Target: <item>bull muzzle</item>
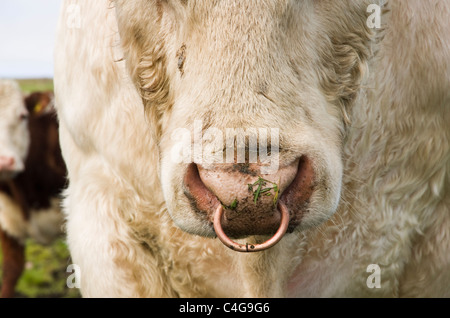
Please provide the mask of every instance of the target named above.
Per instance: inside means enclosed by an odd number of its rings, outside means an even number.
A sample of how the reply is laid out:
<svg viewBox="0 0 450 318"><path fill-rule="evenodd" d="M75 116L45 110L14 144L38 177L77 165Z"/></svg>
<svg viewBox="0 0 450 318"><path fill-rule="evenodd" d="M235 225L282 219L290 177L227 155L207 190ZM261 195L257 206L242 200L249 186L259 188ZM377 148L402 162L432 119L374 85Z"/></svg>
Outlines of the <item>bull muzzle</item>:
<svg viewBox="0 0 450 318"><path fill-rule="evenodd" d="M189 198L194 211L201 214L209 221L220 241L233 250L244 252L254 252L263 250L271 247L281 240L285 233L292 232L301 222L302 218L308 207L310 198L314 190L314 171L311 161L304 155L290 164L280 167L275 173L268 175L261 175L261 166L257 164L220 164L206 168L194 163L189 165L184 178L185 195ZM242 244L235 242L231 238L238 239L254 235L271 237L262 244Z"/></svg>

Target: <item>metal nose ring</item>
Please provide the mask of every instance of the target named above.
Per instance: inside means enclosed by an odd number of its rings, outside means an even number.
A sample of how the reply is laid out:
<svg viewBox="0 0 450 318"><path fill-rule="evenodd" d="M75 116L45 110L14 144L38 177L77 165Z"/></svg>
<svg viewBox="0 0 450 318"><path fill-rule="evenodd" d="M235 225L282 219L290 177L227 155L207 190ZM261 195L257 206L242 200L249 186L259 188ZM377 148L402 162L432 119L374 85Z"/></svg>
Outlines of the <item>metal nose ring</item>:
<svg viewBox="0 0 450 318"><path fill-rule="evenodd" d="M288 227L289 221L289 212L286 206L282 202L278 202L278 209L281 214L281 219L280 226L275 234L268 240L260 244L248 244L250 243L242 244L238 243L232 240L225 234L221 225L221 219L224 211L222 205L219 205L214 215L213 223L215 232L217 236L224 245L231 249L235 251L242 252L256 252L264 250L269 248L273 246L279 242L286 232Z"/></svg>

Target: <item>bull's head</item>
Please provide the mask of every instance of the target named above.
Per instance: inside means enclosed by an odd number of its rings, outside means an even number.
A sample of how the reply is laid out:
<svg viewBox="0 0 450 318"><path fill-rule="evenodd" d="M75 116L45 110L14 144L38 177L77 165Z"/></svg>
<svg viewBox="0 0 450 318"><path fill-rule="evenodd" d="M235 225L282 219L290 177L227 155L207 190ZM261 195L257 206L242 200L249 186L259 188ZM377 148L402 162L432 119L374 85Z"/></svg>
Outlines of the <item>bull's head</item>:
<svg viewBox="0 0 450 318"><path fill-rule="evenodd" d="M370 53L372 33L367 24L369 1L296 0L254 1L137 0L133 1L115 0L118 24L129 72L143 99L149 121L159 145L161 183L167 207L175 223L185 231L204 236L214 236L213 218L221 210L220 222L226 234L232 237L273 234L279 226L281 215L277 210L283 205L289 212L288 231L299 231L323 223L336 211L340 198L343 165L341 156L349 114L357 95Z"/></svg>
<svg viewBox="0 0 450 318"><path fill-rule="evenodd" d="M0 181L4 181L13 177L17 174L24 170L25 166L24 164L29 145L29 135L27 125L28 113L23 100L22 94L18 85L16 82L7 80L0 80Z"/></svg>

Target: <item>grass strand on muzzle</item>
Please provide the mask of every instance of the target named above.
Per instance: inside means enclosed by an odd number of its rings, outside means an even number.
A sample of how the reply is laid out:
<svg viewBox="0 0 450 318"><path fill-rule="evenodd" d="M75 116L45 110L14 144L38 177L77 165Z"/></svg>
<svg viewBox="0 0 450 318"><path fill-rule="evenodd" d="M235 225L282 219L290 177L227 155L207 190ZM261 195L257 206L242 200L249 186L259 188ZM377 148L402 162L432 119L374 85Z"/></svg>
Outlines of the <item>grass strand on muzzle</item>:
<svg viewBox="0 0 450 318"><path fill-rule="evenodd" d="M278 198L279 193L279 189L278 184L265 179L259 176L257 181L256 182L252 184L248 184L248 190L253 193L253 200L255 204L256 204L259 198L263 195L267 196L271 195L271 190L275 191L274 192L274 195L273 204L276 205ZM272 185L272 186L264 188L268 183ZM253 189L257 186L256 190Z"/></svg>

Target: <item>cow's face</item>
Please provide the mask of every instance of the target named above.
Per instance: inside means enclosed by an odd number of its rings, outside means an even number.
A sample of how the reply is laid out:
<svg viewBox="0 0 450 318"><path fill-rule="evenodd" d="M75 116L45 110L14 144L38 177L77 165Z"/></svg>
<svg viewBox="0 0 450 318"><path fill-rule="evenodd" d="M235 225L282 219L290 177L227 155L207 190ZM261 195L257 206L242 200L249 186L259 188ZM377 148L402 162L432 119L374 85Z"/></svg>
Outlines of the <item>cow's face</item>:
<svg viewBox="0 0 450 318"><path fill-rule="evenodd" d="M0 182L13 177L18 173L24 170L24 161L28 150L29 142L29 135L27 125L28 113L25 107L22 95L18 86L15 82L4 80L0 80Z"/></svg>
<svg viewBox="0 0 450 318"><path fill-rule="evenodd" d="M203 1L183 0L163 1L141 0L131 1L115 0L119 30L130 74L143 99L150 125L159 143L161 184L169 212L177 225L188 232L206 236L215 235L211 221L218 206L224 206L223 227L233 237L272 233L278 226L280 216L276 209L279 201L288 207L290 215L289 230L300 230L320 224L334 213L339 203L343 167L341 155L349 110L354 102L369 55L371 32L366 25L368 1L297 0L263 1ZM266 141L273 149L263 147L256 157L256 139L262 147Z"/></svg>

